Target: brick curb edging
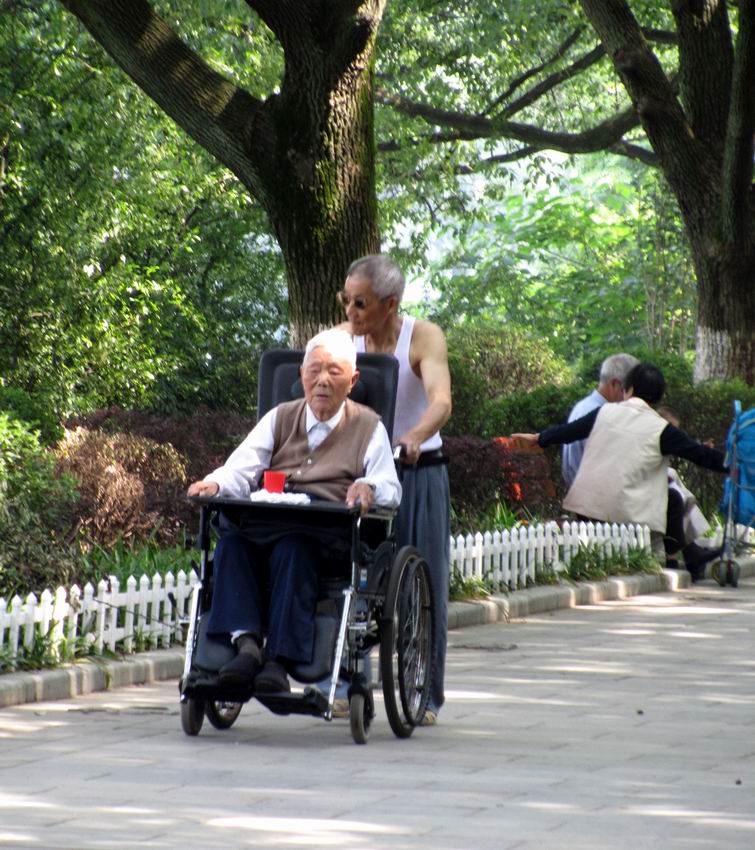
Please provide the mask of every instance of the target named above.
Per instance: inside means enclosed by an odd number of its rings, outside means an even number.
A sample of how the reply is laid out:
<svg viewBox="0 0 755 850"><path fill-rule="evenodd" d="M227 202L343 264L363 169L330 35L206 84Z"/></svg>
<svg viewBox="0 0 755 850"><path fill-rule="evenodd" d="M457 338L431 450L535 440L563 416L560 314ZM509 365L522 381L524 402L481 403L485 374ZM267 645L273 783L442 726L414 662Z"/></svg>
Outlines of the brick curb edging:
<svg viewBox="0 0 755 850"><path fill-rule="evenodd" d="M0 708L40 701L57 700L100 691L180 677L183 670L184 652L182 648L148 651L123 659L87 659L55 669L4 674L0 675ZM690 577L686 571L664 570L661 574L615 577L600 582L538 587L471 602L453 602L449 603L448 622L449 629L503 622L549 611L659 592L676 591L690 586ZM755 556L739 561L741 579L755 575Z"/></svg>

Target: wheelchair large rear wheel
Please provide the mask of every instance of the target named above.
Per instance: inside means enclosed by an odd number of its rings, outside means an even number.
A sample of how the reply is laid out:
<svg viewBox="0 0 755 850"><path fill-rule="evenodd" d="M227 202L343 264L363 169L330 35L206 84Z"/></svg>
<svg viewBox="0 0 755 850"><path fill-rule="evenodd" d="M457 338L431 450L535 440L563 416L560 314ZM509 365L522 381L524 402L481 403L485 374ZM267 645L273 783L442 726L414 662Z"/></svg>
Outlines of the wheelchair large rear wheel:
<svg viewBox="0 0 755 850"><path fill-rule="evenodd" d="M220 730L224 730L230 728L239 716L242 708L242 703L219 701L213 701L205 702L204 711L206 716L213 727Z"/></svg>
<svg viewBox="0 0 755 850"><path fill-rule="evenodd" d="M429 696L432 653L433 608L429 572L427 564L413 547L403 547L397 554L391 569L381 620L380 664L385 706L390 725L395 735L402 738L409 737L424 715Z"/></svg>

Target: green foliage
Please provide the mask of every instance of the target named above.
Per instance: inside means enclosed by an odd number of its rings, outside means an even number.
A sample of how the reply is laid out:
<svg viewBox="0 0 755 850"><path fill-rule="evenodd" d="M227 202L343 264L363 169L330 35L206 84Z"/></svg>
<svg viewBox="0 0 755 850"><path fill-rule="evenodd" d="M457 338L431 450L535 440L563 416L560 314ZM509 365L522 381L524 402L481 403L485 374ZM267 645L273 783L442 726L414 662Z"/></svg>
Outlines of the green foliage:
<svg viewBox="0 0 755 850"><path fill-rule="evenodd" d="M569 378L569 371L565 363L554 355L547 344L516 327L481 321L452 324L446 329L449 349L449 366L451 373L454 405L452 417L445 427L446 432L453 435L470 434L487 435L488 404L520 388L562 384Z"/></svg>
<svg viewBox="0 0 755 850"><path fill-rule="evenodd" d="M669 388L662 403L671 407L678 416L681 430L700 442L712 440L716 448L725 451L726 437L734 417L733 401L741 400L743 409L755 408L755 387L742 381L726 382L705 382L694 386ZM671 458L671 465L677 469L685 484L695 495L703 513L710 518L716 512L723 494L724 479L722 475L711 472L679 458Z"/></svg>
<svg viewBox="0 0 755 850"><path fill-rule="evenodd" d="M553 180L543 179L531 187L522 185L490 204L484 215L464 217L462 224L453 219L440 233L445 248L439 260L431 266L428 281L440 296L434 315L441 322L480 318L501 325L513 322L560 357L572 360L582 356L592 361L597 350L610 353L644 346L652 351L687 350L694 346L695 288L693 271L678 212L669 193L653 175L640 174L636 166L618 166L598 157L581 161L579 168L553 163Z"/></svg>
<svg viewBox="0 0 755 850"><path fill-rule="evenodd" d="M528 432L537 433L550 425L566 421L570 410L576 402L590 392L592 386L570 384L564 386L546 385L530 390L517 391L508 396L490 402L485 409L485 421L483 433L487 436L509 435L518 432Z"/></svg>
<svg viewBox="0 0 755 850"><path fill-rule="evenodd" d="M63 435L64 431L58 420L53 407L48 398L38 394L34 395L20 388L0 386L0 410L6 413L11 417L22 421L32 430L38 431L45 446L55 444Z"/></svg>
<svg viewBox="0 0 755 850"><path fill-rule="evenodd" d="M161 545L154 534L141 544L129 543L120 538L108 546L96 544L82 557L81 581L85 579L95 585L102 579L116 576L123 590L129 577L134 576L138 581L143 574L150 578L157 573L163 577L170 571L175 577L181 569L188 574L195 565L192 552L186 548L185 541L173 546Z"/></svg>
<svg viewBox="0 0 755 850"><path fill-rule="evenodd" d="M67 540L71 532L76 498L76 481L72 476L56 474L54 457L41 446L36 432L29 431L23 423L0 413L0 595L10 600L15 594L57 585L60 581L73 580L76 559Z"/></svg>
<svg viewBox="0 0 755 850"><path fill-rule="evenodd" d="M619 552L609 553L596 544L580 544L578 550L573 554L567 567L561 574L570 580L577 582L582 581L600 581L611 575L650 574L660 573L661 565L651 553L643 549L629 549L625 557Z"/></svg>
<svg viewBox="0 0 755 850"><path fill-rule="evenodd" d="M17 654L11 656L8 648L0 648L0 673L31 670L38 670L57 666L60 662L62 653L59 655L53 643L53 633L54 623L51 623L48 633L43 635L39 629L35 628L30 646L19 645Z"/></svg>
<svg viewBox="0 0 755 850"><path fill-rule="evenodd" d="M178 131L164 113L125 79L57 1L19 5L3 16L4 29L0 44L0 148L6 151L0 170L0 242L0 370L7 386L21 388L47 400L58 416L114 403L184 411L200 403L248 410L256 396L256 366L259 353L279 337L287 319L281 259L259 208L235 179Z"/></svg>
<svg viewBox="0 0 755 850"><path fill-rule="evenodd" d="M679 354L671 351L653 350L640 346L631 346L622 350L637 357L641 362L651 363L661 370L666 381L667 388L666 392L677 395L686 393L693 385L693 366L691 357ZM601 363L607 357L618 352L614 350L600 349L583 358L577 370L577 379L587 385L597 385Z"/></svg>
<svg viewBox="0 0 755 850"><path fill-rule="evenodd" d="M487 598L498 591L497 583L492 580L489 576L483 577L474 576L465 578L458 570L452 570L449 580L449 601L456 601L482 599Z"/></svg>

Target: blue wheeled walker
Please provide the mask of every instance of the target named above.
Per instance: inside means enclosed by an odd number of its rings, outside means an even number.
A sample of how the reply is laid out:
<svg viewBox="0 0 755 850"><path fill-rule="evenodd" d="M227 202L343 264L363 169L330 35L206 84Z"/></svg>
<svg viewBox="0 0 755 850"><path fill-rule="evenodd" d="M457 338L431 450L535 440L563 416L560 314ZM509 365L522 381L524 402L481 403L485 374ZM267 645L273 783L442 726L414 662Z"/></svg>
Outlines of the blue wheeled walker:
<svg viewBox="0 0 755 850"><path fill-rule="evenodd" d="M736 588L739 578L739 568L734 559L735 555L754 548L750 538L755 522L755 407L742 412L741 402L734 401L734 419L727 435L726 448L726 463L731 470L725 483L721 511L725 518L722 554L718 563L714 565L714 575L721 587L730 584Z"/></svg>

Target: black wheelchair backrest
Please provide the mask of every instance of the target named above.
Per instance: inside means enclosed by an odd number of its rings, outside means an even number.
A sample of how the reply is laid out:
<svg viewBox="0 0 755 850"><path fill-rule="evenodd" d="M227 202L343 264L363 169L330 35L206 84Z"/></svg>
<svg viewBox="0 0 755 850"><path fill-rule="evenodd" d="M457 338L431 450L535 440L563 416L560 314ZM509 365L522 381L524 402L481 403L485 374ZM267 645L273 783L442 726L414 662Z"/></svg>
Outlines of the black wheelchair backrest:
<svg viewBox="0 0 755 850"><path fill-rule="evenodd" d="M368 406L379 414L391 440L393 435L396 393L398 384L398 361L393 355L380 353L358 353L357 360L359 378L349 397L354 401ZM258 396L258 419L278 404L303 397L304 393L299 371L303 358L303 350L275 349L263 352L259 367Z"/></svg>

